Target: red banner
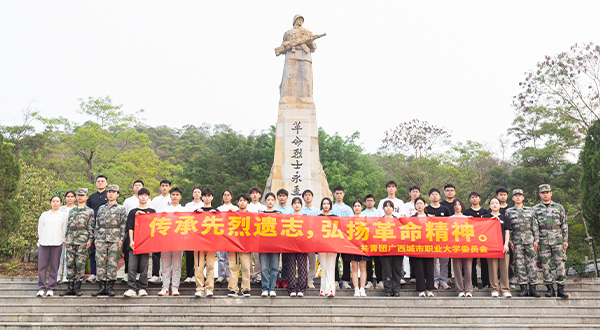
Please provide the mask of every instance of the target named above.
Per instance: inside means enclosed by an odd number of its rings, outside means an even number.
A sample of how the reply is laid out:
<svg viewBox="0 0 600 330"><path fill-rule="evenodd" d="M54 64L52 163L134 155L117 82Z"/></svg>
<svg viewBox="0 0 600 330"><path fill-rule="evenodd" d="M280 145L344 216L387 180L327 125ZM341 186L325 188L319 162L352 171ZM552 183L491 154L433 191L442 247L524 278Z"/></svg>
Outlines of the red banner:
<svg viewBox="0 0 600 330"><path fill-rule="evenodd" d="M461 258L482 257L493 258L502 257L503 243L499 220L467 217L427 217L383 218L306 216L241 212L207 212L199 213L177 212L137 215L135 227L135 254L168 251L219 251L242 252L304 252L334 252L370 256L401 255L424 257L448 257Z"/></svg>

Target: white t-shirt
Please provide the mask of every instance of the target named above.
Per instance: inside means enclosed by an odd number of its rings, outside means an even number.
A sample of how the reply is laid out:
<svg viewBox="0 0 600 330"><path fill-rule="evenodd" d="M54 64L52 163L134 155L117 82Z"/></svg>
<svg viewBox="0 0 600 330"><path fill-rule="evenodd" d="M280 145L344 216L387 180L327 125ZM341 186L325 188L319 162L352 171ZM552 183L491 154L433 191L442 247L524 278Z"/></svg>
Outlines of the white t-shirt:
<svg viewBox="0 0 600 330"><path fill-rule="evenodd" d="M238 207L233 204L226 205L224 204L217 208L217 210L222 212L231 211L238 211L239 209Z"/></svg>
<svg viewBox="0 0 600 330"><path fill-rule="evenodd" d="M59 210L55 212L50 211L43 212L39 219L38 226L39 245L46 246L59 246L65 242L65 237L67 230L67 214Z"/></svg>
<svg viewBox="0 0 600 330"><path fill-rule="evenodd" d="M198 202L200 203L195 203L193 200L185 205L185 207L188 212L192 212L204 206L204 202L202 201Z"/></svg>
<svg viewBox="0 0 600 330"><path fill-rule="evenodd" d="M185 212L187 211L185 207L182 205L180 204L176 206L170 205L169 205L161 212Z"/></svg>
<svg viewBox="0 0 600 330"><path fill-rule="evenodd" d="M137 196L134 195L124 200L123 206L126 208L127 215L133 209L139 207L139 200Z"/></svg>
<svg viewBox="0 0 600 330"><path fill-rule="evenodd" d="M247 211L250 212L262 212L266 210L267 208L267 207L259 202L260 203L253 204L255 203L249 203L247 207Z"/></svg>
<svg viewBox="0 0 600 330"><path fill-rule="evenodd" d="M409 216L416 213L417 212L413 202L409 201L404 204L404 206L407 216Z"/></svg>
<svg viewBox="0 0 600 330"><path fill-rule="evenodd" d="M398 198L392 199L390 199L386 198L381 200L377 208L383 211L383 205L386 201L390 200L394 205L394 212L391 214L396 217L407 216L407 214L404 207L404 202Z"/></svg>
<svg viewBox="0 0 600 330"><path fill-rule="evenodd" d="M165 210L166 207L171 205L171 201L170 194L164 197L161 193L161 195L155 197L152 201L149 207L154 209L157 213L163 212L167 212Z"/></svg>
<svg viewBox="0 0 600 330"><path fill-rule="evenodd" d="M65 213L66 213L68 219L68 216L70 212L70 210L71 210L76 207L76 205L75 203L73 207L68 207L67 205L63 205L59 207L59 210Z"/></svg>

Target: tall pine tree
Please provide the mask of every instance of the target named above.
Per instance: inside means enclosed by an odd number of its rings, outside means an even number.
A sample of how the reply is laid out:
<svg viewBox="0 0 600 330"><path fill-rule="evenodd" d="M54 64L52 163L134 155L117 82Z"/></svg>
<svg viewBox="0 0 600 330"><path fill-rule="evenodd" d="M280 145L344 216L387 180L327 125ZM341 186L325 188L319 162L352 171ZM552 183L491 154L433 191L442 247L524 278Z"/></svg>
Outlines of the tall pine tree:
<svg viewBox="0 0 600 330"><path fill-rule="evenodd" d="M20 207L15 200L18 191L18 187L21 173L19 164L17 160L14 156L9 145L4 143L3 135L0 135L0 245L4 247L10 234L15 230L19 223L21 216Z"/></svg>
<svg viewBox="0 0 600 330"><path fill-rule="evenodd" d="M588 225L588 229L591 235L594 236L597 242L600 238L600 120L596 120L589 129L585 140L585 144L583 150L580 155L580 162L583 168L583 172L580 183L583 215Z"/></svg>

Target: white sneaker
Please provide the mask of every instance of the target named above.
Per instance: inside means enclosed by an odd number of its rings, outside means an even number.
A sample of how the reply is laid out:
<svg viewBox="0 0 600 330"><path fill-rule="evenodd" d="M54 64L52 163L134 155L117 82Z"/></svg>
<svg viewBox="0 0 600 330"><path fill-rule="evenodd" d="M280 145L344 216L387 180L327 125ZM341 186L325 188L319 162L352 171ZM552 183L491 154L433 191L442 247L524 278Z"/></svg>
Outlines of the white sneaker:
<svg viewBox="0 0 600 330"><path fill-rule="evenodd" d="M187 277L184 281L184 283L189 283L191 281L191 277Z"/></svg>
<svg viewBox="0 0 600 330"><path fill-rule="evenodd" d="M439 286L439 282L435 281L434 282L434 289L437 290L438 290Z"/></svg>
<svg viewBox="0 0 600 330"><path fill-rule="evenodd" d="M406 284L406 281L404 279L400 279L400 283L401 285Z"/></svg>
<svg viewBox="0 0 600 330"><path fill-rule="evenodd" d="M426 297L426 293L427 292L423 291L419 293L419 297Z"/></svg>
<svg viewBox="0 0 600 330"><path fill-rule="evenodd" d="M204 297L204 291L196 291L195 296L198 297Z"/></svg>
<svg viewBox="0 0 600 330"><path fill-rule="evenodd" d="M465 293L462 292L458 294L458 297L465 297L466 296Z"/></svg>
<svg viewBox="0 0 600 330"><path fill-rule="evenodd" d="M205 296L208 297L212 297L213 295L213 294L212 290L207 290L209 289L205 290Z"/></svg>
<svg viewBox="0 0 600 330"><path fill-rule="evenodd" d="M441 289L448 290L452 288L445 282L440 282L440 286L443 288Z"/></svg>
<svg viewBox="0 0 600 330"><path fill-rule="evenodd" d="M138 293L138 296L148 296L148 294L146 290L144 289L140 289Z"/></svg>
<svg viewBox="0 0 600 330"><path fill-rule="evenodd" d="M95 283L97 279L96 275L92 274L93 275L90 275L87 279L88 282Z"/></svg>
<svg viewBox="0 0 600 330"><path fill-rule="evenodd" d="M373 287L373 286L372 282L368 282L364 288L365 289L372 289Z"/></svg>
<svg viewBox="0 0 600 330"><path fill-rule="evenodd" d="M46 297L52 297L53 295L53 291L51 290L49 290L45 293Z"/></svg>
<svg viewBox="0 0 600 330"><path fill-rule="evenodd" d="M147 281L151 283L156 283L160 282L160 278L157 276L153 276Z"/></svg>
<svg viewBox="0 0 600 330"><path fill-rule="evenodd" d="M269 292L267 291L262 291L261 296L262 297L267 297L269 296Z"/></svg>
<svg viewBox="0 0 600 330"><path fill-rule="evenodd" d="M382 290L384 289L384 285L382 281L379 281L376 286L376 289L382 289Z"/></svg>
<svg viewBox="0 0 600 330"><path fill-rule="evenodd" d="M357 286L355 289L354 295L355 297L359 297L361 296L360 291L360 290Z"/></svg>
<svg viewBox="0 0 600 330"><path fill-rule="evenodd" d="M125 292L124 292L123 296L128 297L133 297L137 296L135 291L130 289L129 289Z"/></svg>
<svg viewBox="0 0 600 330"><path fill-rule="evenodd" d="M342 281L342 289L351 289L351 287L348 282L349 281Z"/></svg>
<svg viewBox="0 0 600 330"><path fill-rule="evenodd" d="M336 288L339 288L339 282L337 281L335 281L335 284L334 284Z"/></svg>
<svg viewBox="0 0 600 330"><path fill-rule="evenodd" d="M310 282L308 282L308 288L311 289L315 289L314 282L312 281Z"/></svg>
<svg viewBox="0 0 600 330"><path fill-rule="evenodd" d="M410 281L410 283L416 283L416 279L415 278L411 278Z"/></svg>
<svg viewBox="0 0 600 330"><path fill-rule="evenodd" d="M167 288L162 288L162 289L158 294L158 296L168 296L169 294L169 289Z"/></svg>
<svg viewBox="0 0 600 330"><path fill-rule="evenodd" d="M192 276L190 282L192 283L196 283L196 279L195 276Z"/></svg>
<svg viewBox="0 0 600 330"><path fill-rule="evenodd" d="M427 297L434 297L434 296L433 292L429 291L427 291Z"/></svg>
<svg viewBox="0 0 600 330"><path fill-rule="evenodd" d="M276 291L270 291L269 296L272 297L276 297Z"/></svg>
<svg viewBox="0 0 600 330"><path fill-rule="evenodd" d="M221 277L220 277L215 281L220 284L221 283L222 283L225 279Z"/></svg>
<svg viewBox="0 0 600 330"><path fill-rule="evenodd" d="M304 297L304 294L302 292L298 292L297 295L297 297Z"/></svg>
<svg viewBox="0 0 600 330"><path fill-rule="evenodd" d="M512 298L512 294L510 292L506 292L502 295L506 298ZM45 294L48 295L48 293Z"/></svg>
<svg viewBox="0 0 600 330"><path fill-rule="evenodd" d="M361 297L365 297L367 296L365 290L365 288L360 288L359 291Z"/></svg>
<svg viewBox="0 0 600 330"><path fill-rule="evenodd" d="M465 297L472 297L473 296L472 293L466 293Z"/></svg>
<svg viewBox="0 0 600 330"><path fill-rule="evenodd" d="M491 297L496 298L500 297L499 296L499 293L497 292L492 292L491 295Z"/></svg>
<svg viewBox="0 0 600 330"><path fill-rule="evenodd" d="M45 296L45 292L43 290L39 290L36 295L38 297L43 297Z"/></svg>
<svg viewBox="0 0 600 330"><path fill-rule="evenodd" d="M64 276L61 282L64 283L68 283L68 279L65 277Z"/></svg>
<svg viewBox="0 0 600 330"><path fill-rule="evenodd" d="M128 276L129 275L125 274L121 281L124 282L128 282Z"/></svg>
<svg viewBox="0 0 600 330"><path fill-rule="evenodd" d="M172 289L172 296L179 296L180 294L178 290L178 288L174 287Z"/></svg>
<svg viewBox="0 0 600 330"><path fill-rule="evenodd" d="M292 292L288 295L291 297L295 297L297 295L296 292Z"/></svg>

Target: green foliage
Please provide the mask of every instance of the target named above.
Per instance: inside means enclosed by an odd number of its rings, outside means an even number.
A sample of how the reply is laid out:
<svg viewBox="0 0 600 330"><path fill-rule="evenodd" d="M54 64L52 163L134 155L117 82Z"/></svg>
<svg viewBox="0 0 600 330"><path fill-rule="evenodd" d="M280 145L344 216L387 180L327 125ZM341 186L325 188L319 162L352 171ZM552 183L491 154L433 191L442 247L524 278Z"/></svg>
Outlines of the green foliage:
<svg viewBox="0 0 600 330"><path fill-rule="evenodd" d="M3 137L0 135L0 246L5 246L8 238L14 231L18 225L21 215L18 202L14 200L18 192L19 184L19 180L21 176L21 170L18 162L14 156L9 145L5 143Z"/></svg>
<svg viewBox="0 0 600 330"><path fill-rule="evenodd" d="M580 161L582 168L582 172L580 184L581 196L581 203L584 217L587 222L590 234L594 237L596 242L600 242L600 119L593 123L588 132L583 150L580 155Z"/></svg>
<svg viewBox="0 0 600 330"><path fill-rule="evenodd" d="M15 197L16 202L20 204L22 218L17 228L8 240L8 244L3 252L19 258L26 255L28 248L36 244L38 237L37 227L39 218L42 213L50 209L50 198L55 195L57 190L56 175L48 170L28 165L21 161L20 165L22 171L19 184L20 188L20 193Z"/></svg>

